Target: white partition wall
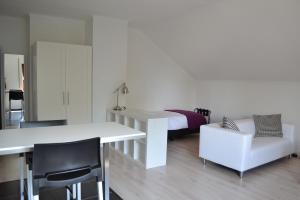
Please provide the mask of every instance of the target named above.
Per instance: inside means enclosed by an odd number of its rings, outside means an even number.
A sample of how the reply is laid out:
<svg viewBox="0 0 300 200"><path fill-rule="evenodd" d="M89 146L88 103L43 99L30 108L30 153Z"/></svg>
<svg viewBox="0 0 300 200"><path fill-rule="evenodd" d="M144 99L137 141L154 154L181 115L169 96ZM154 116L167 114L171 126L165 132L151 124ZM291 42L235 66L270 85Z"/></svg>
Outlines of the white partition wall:
<svg viewBox="0 0 300 200"><path fill-rule="evenodd" d="M115 97L112 93L118 86L126 80L127 68L127 47L128 35L127 37L128 29L128 21L124 20L100 16L93 16L92 38L93 54L93 92L92 91L93 97L92 101L93 103L93 122L101 122L105 121L106 109L113 106ZM124 98L120 98L120 102L122 102Z"/></svg>
<svg viewBox="0 0 300 200"><path fill-rule="evenodd" d="M155 115L155 113L148 112L137 110L133 110L119 111L107 110L107 121L111 121L116 122L135 129L145 132L147 134L146 138L137 140L131 140L113 143L112 144L112 148L130 157L143 163L146 169L162 166L166 165L167 151L167 137L168 119L159 117Z"/></svg>

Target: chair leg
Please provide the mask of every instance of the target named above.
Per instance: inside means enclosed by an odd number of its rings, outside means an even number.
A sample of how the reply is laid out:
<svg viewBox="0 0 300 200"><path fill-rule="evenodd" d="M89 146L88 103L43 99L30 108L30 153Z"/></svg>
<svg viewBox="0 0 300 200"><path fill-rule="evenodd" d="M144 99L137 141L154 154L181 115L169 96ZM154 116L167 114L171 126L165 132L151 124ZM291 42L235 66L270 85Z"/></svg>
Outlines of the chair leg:
<svg viewBox="0 0 300 200"><path fill-rule="evenodd" d="M244 172L239 172L240 179L242 180L243 178Z"/></svg>
<svg viewBox="0 0 300 200"><path fill-rule="evenodd" d="M77 196L77 190L76 186L78 185L74 184L72 186L72 199L76 200Z"/></svg>
<svg viewBox="0 0 300 200"><path fill-rule="evenodd" d="M33 200L39 200L39 195L35 195L33 198Z"/></svg>
<svg viewBox="0 0 300 200"><path fill-rule="evenodd" d="M67 190L67 200L71 200L70 195L71 197L71 194L68 188Z"/></svg>
<svg viewBox="0 0 300 200"><path fill-rule="evenodd" d="M77 183L77 200L81 200L81 183Z"/></svg>
<svg viewBox="0 0 300 200"><path fill-rule="evenodd" d="M25 109L24 100L21 101L22 105L21 103L22 107L22 111L20 112L22 112L21 117L21 119L24 119L24 113Z"/></svg>
<svg viewBox="0 0 300 200"><path fill-rule="evenodd" d="M19 166L20 182L20 199L23 200L24 200L24 155L22 154L20 154L19 161Z"/></svg>
<svg viewBox="0 0 300 200"><path fill-rule="evenodd" d="M109 143L105 143L104 142L102 151L103 155L102 158L103 166L102 164L103 182L104 186L103 187L104 198L105 200L109 200L110 198L110 190L109 185L110 180L109 173ZM138 143L136 140L134 143Z"/></svg>
<svg viewBox="0 0 300 200"><path fill-rule="evenodd" d="M98 182L97 182L98 196L98 200L103 200L104 193L103 192L103 185L101 181L100 181Z"/></svg>
<svg viewBox="0 0 300 200"><path fill-rule="evenodd" d="M207 160L203 159L203 165L206 166L206 161Z"/></svg>
<svg viewBox="0 0 300 200"><path fill-rule="evenodd" d="M9 100L9 119L11 124L12 117L10 116L12 116L11 111L12 113L11 108L11 100Z"/></svg>
<svg viewBox="0 0 300 200"><path fill-rule="evenodd" d="M31 180L32 180L32 194L33 200L39 200L39 181L37 179L33 179L33 176Z"/></svg>
<svg viewBox="0 0 300 200"><path fill-rule="evenodd" d="M27 198L28 200L32 200L31 195L31 188L30 190L31 185L30 176L29 168L28 164L26 168L27 176Z"/></svg>
<svg viewBox="0 0 300 200"><path fill-rule="evenodd" d="M32 183L33 185L32 180L32 170L29 170L29 174L30 186L30 191L29 189L30 195L30 200L34 199L33 198L33 187Z"/></svg>

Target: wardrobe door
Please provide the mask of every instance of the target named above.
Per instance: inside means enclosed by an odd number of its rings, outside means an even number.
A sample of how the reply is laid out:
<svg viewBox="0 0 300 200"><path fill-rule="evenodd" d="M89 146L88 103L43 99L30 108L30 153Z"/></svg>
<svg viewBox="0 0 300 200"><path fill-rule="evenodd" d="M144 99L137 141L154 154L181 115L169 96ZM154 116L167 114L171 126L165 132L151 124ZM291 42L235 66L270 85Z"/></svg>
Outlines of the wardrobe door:
<svg viewBox="0 0 300 200"><path fill-rule="evenodd" d="M65 61L65 50L63 46L59 44L54 43L42 42L38 42L36 46L36 61L35 65L36 75L36 91L37 103L37 120L45 120L66 119L66 111L64 103L65 101Z"/></svg>
<svg viewBox="0 0 300 200"><path fill-rule="evenodd" d="M67 109L68 123L70 124L87 123L91 122L91 84L92 62L92 50L90 46L72 45L68 45L67 50L66 79L67 105L68 103Z"/></svg>

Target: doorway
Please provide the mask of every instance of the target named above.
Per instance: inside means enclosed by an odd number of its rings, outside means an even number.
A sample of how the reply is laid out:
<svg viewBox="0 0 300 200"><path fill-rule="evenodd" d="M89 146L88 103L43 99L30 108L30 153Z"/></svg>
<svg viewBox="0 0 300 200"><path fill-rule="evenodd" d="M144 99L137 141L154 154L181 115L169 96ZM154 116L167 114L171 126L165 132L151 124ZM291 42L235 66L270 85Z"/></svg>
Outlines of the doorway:
<svg viewBox="0 0 300 200"><path fill-rule="evenodd" d="M4 99L5 121L5 128L19 128L20 122L24 120L24 82L25 77L24 74L25 69L24 60L24 55L12 54L4 54Z"/></svg>

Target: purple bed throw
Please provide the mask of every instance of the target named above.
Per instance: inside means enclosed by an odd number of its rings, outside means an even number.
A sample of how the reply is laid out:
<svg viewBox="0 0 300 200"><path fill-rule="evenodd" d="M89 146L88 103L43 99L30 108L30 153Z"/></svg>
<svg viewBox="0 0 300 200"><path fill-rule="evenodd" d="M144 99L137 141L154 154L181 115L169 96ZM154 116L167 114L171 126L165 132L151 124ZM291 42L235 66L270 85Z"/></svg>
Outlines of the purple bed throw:
<svg viewBox="0 0 300 200"><path fill-rule="evenodd" d="M181 110L177 110L173 109L171 110L167 110L165 111L173 112L185 115L187 119L188 125L188 129L196 129L200 128L201 125L203 125L207 124L207 122L206 118L202 115L198 113L191 111Z"/></svg>

